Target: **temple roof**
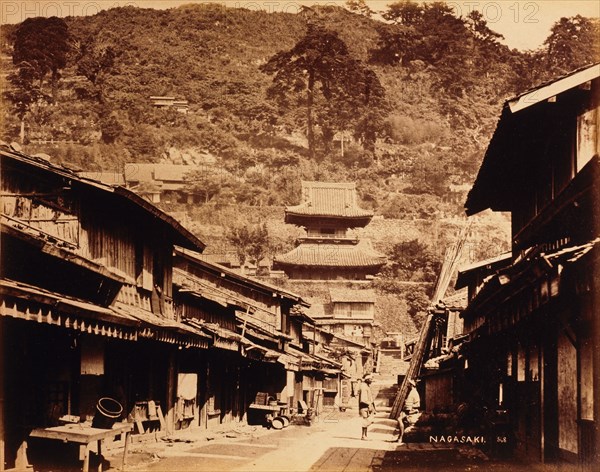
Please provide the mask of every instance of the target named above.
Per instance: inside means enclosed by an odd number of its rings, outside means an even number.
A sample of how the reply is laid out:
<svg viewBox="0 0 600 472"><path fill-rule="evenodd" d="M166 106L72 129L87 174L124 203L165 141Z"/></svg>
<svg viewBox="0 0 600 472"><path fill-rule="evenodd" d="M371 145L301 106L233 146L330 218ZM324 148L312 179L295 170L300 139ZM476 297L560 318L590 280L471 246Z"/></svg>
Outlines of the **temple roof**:
<svg viewBox="0 0 600 472"><path fill-rule="evenodd" d="M277 256L274 261L275 265L320 267L326 268L337 267L359 268L360 267L381 267L385 262L385 256L379 254L372 249L368 240L364 240L355 245L343 244L331 244L323 243L319 244L307 243L302 244L286 254Z"/></svg>
<svg viewBox="0 0 600 472"><path fill-rule="evenodd" d="M299 205L286 208L285 222L303 225L308 219L323 218L332 220L345 221L347 227L361 227L367 225L373 215L372 211L359 208L357 204L356 187L354 183L339 183L302 181L302 200Z"/></svg>

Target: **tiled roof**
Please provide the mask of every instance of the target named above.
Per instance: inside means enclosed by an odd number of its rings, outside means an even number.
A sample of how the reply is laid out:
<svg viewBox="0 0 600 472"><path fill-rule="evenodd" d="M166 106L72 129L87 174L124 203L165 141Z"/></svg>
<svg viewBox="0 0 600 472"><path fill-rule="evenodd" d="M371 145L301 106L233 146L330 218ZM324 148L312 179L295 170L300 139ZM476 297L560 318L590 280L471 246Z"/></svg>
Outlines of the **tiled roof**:
<svg viewBox="0 0 600 472"><path fill-rule="evenodd" d="M155 180L183 182L185 179L186 174L200 169L196 166L185 165L167 164L155 164L154 175Z"/></svg>
<svg viewBox="0 0 600 472"><path fill-rule="evenodd" d="M512 257L512 252L506 252L495 257L473 263L459 268L455 288L458 289L468 286L475 277L491 275L501 268L510 265Z"/></svg>
<svg viewBox="0 0 600 472"><path fill-rule="evenodd" d="M128 163L124 165L124 174L126 182L154 182L153 173L155 164L143 163Z"/></svg>
<svg viewBox="0 0 600 472"><path fill-rule="evenodd" d="M275 262L290 265L322 267L369 267L382 266L385 262L384 256L380 256L364 244L353 245L339 244L314 244L306 243L300 245L288 253L275 258Z"/></svg>
<svg viewBox="0 0 600 472"><path fill-rule="evenodd" d="M463 309L467 307L468 301L468 289L462 289L447 297L442 300L445 306L450 308Z"/></svg>
<svg viewBox="0 0 600 472"><path fill-rule="evenodd" d="M363 210L357 206L356 187L354 183L342 183L320 182L302 181L302 201L300 205L288 207L286 213L315 216L369 217L373 217L373 212L368 210Z"/></svg>

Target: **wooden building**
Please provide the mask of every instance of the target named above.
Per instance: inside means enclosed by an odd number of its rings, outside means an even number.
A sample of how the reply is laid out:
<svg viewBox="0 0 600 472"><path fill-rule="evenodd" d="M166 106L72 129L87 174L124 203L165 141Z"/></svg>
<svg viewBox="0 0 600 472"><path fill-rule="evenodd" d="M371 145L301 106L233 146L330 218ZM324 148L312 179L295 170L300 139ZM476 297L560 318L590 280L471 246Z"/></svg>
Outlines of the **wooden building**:
<svg viewBox="0 0 600 472"><path fill-rule="evenodd" d="M189 110L189 101L182 99L178 99L173 96L150 96L150 100L153 106L157 108L171 108L180 113L187 114Z"/></svg>
<svg viewBox="0 0 600 472"><path fill-rule="evenodd" d="M69 417L88 421L95 416L98 399L107 396L116 399L124 408L120 419L134 422L137 435L150 430L171 430L197 425L208 428L225 422L246 420L256 392L269 392L290 406L303 396L304 371L310 374L336 368L336 363L306 353L303 344L303 326L313 321L301 310L308 305L299 296L246 278L225 268L199 260L198 256L205 244L168 215L127 189L95 181L38 157L28 156L5 145L0 147L2 182L0 309L0 469L24 468L28 465L27 440L32 429L55 425Z"/></svg>
<svg viewBox="0 0 600 472"><path fill-rule="evenodd" d="M459 404L467 399L464 390L464 355L462 351L462 345L466 338L464 334L463 321L460 315L467 305L467 290L461 290L445 298L435 311L433 331L431 341L425 361L420 371L420 390L424 393L421 406L427 413L446 413L454 411Z"/></svg>
<svg viewBox="0 0 600 472"><path fill-rule="evenodd" d="M206 362L189 364L190 369L202 365L203 371L199 373L205 380L206 390L201 396L201 411L200 426L244 419L257 394L264 393L287 406L290 410L298 408L298 402L306 400L303 387L309 377L315 377L315 372L330 371L337 379L336 362L323 357L319 358L311 355L303 344L303 330L305 324L314 325L314 321L304 313L303 308L309 305L299 296L266 283L247 278L223 266L206 261L199 253L182 248L176 248L175 282L181 320L210 334L216 340L208 351ZM236 354L232 360L224 359L232 353ZM221 369L227 364L229 370ZM239 392L235 397L231 392Z"/></svg>
<svg viewBox="0 0 600 472"><path fill-rule="evenodd" d="M175 358L178 348L206 348L211 338L204 333L176 321L172 288L172 256L174 243L200 251L205 245L173 219L130 191L81 177L72 171L41 158L27 156L5 145L0 148L2 182L0 312L2 413L0 417L0 468L23 467L26 463L26 441L31 428L54 425L63 415L93 418L98 399L102 396L114 397L124 406L124 416L134 411L138 400L161 405L167 428L173 423L176 382Z"/></svg>
<svg viewBox="0 0 600 472"><path fill-rule="evenodd" d="M504 411L510 428L507 438L517 453L541 461L565 461L578 463L590 470L596 470L599 463L600 379L599 259L600 185L598 172L600 145L600 64L583 68L507 101L466 204L467 215L471 215L487 209L510 212L512 217L512 259L508 265L496 269L483 281L470 280L470 303L462 315L469 341L464 351L466 356L465 376L475 397L490 411Z"/></svg>
<svg viewBox="0 0 600 472"><path fill-rule="evenodd" d="M372 335L375 307L375 294L373 290L369 289L329 288L329 302L323 305L323 309L319 314L314 316L316 324L325 330L364 345L369 345Z"/></svg>
<svg viewBox="0 0 600 472"><path fill-rule="evenodd" d="M148 200L154 203L164 202L169 203L179 202L180 203L192 203L200 201L200 197L189 193L186 188L187 183L186 176L191 173L202 169L201 166L181 164L157 163L127 163L124 167L124 177L126 186ZM208 172L216 172L213 168L204 168Z"/></svg>
<svg viewBox="0 0 600 472"><path fill-rule="evenodd" d="M375 275L385 263L385 258L374 251L368 240L360 240L347 234L349 229L365 227L371 220L373 213L358 207L355 183L331 183L302 181L302 197L300 205L288 207L285 211L285 222L304 227L307 233L305 238L299 239L295 248L289 253L275 257L273 266L275 270L283 270L290 279L303 280L364 280L369 276Z"/></svg>

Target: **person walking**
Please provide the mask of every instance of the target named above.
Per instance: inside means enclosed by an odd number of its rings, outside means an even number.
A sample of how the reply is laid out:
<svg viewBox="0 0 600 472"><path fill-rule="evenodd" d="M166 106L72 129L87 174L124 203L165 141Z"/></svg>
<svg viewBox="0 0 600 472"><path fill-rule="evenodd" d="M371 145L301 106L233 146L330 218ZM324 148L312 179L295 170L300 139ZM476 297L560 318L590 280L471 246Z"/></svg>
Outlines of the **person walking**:
<svg viewBox="0 0 600 472"><path fill-rule="evenodd" d="M371 374L366 374L360 386L359 395L359 413L362 419L362 433L361 440L367 440L368 427L374 422L371 416L375 414L376 410L373 395L371 389L371 385L373 378Z"/></svg>
<svg viewBox="0 0 600 472"><path fill-rule="evenodd" d="M398 443L403 444L402 440L404 434L407 429L415 425L421 414L419 410L420 408L420 396L416 388L416 382L410 378L408 382L409 387L409 391L399 418L398 420L399 436L397 440Z"/></svg>

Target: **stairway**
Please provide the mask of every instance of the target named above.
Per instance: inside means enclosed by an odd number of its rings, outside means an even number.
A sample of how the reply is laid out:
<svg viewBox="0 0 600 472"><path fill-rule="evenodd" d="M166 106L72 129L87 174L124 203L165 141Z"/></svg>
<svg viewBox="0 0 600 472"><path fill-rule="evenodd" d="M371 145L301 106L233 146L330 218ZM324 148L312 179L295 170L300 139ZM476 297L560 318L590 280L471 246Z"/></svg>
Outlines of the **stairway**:
<svg viewBox="0 0 600 472"><path fill-rule="evenodd" d="M381 375L377 375L374 380L372 388L375 400L375 404L378 409L381 407L391 407L398 390L397 380L397 376L393 376L389 375L385 376Z"/></svg>
<svg viewBox="0 0 600 472"><path fill-rule="evenodd" d="M394 349L380 349L379 370L379 374L384 377L392 376L396 378L399 375L405 375L408 368L409 363L403 360L402 350L398 348Z"/></svg>

